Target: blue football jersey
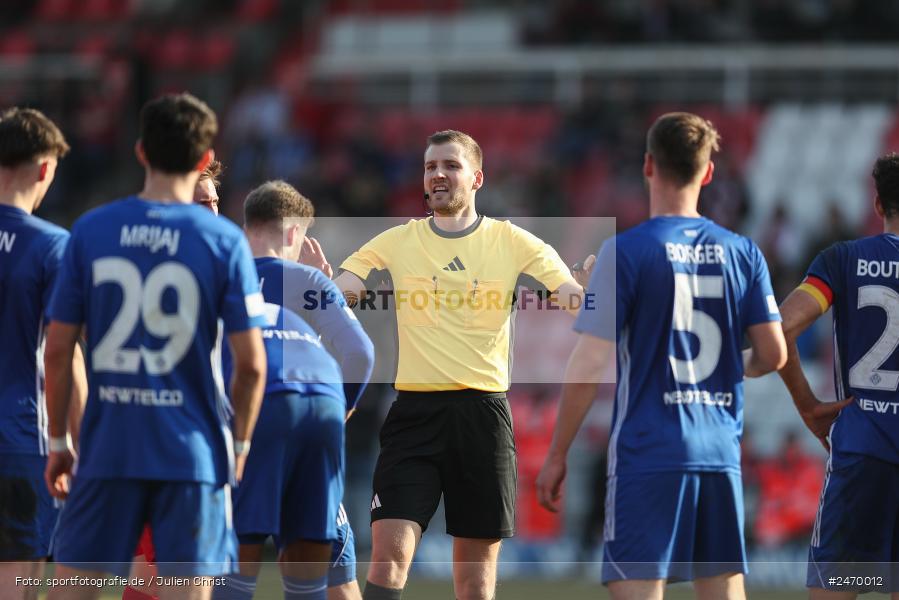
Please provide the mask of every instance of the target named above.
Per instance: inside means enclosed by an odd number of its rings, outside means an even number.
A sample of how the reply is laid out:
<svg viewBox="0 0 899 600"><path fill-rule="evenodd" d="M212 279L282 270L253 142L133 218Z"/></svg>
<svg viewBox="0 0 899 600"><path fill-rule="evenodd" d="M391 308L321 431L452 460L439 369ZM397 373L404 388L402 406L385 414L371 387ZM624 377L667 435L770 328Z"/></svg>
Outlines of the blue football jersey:
<svg viewBox="0 0 899 600"><path fill-rule="evenodd" d="M899 344L899 237L892 234L880 235L836 244L819 254L810 266L806 281L816 278L831 290L833 307L835 386L838 399L854 396L856 401L842 410L831 431L831 441L833 468L838 468L855 455L866 455L899 465L899 353L895 352Z"/></svg>
<svg viewBox="0 0 899 600"><path fill-rule="evenodd" d="M618 342L617 385L609 452L609 474L663 471L739 471L743 412L743 371L741 347L746 327L780 319L765 260L755 243L704 218L655 217L603 244L587 291L596 298L593 311L586 303L574 325L576 331Z"/></svg>
<svg viewBox="0 0 899 600"><path fill-rule="evenodd" d="M325 349L338 361L348 410L353 407L364 390L371 375L374 359L373 344L345 300L338 287L319 269L273 257L258 257L254 260L261 280L262 290L266 302L286 307L305 321L320 336Z"/></svg>
<svg viewBox="0 0 899 600"><path fill-rule="evenodd" d="M138 478L223 484L229 480L231 459L227 404L220 368L221 335L265 325L264 306L250 250L241 229L198 205L166 204L131 197L91 211L75 222L48 312L51 319L86 326L89 395L81 430L78 475L96 478Z"/></svg>
<svg viewBox="0 0 899 600"><path fill-rule="evenodd" d="M46 316L53 284L69 234L64 230L15 207L0 205L0 330L3 334L3 346L0 353L0 453L8 453L45 456L47 452L47 417L44 393L44 361L43 356Z"/></svg>
<svg viewBox="0 0 899 600"><path fill-rule="evenodd" d="M267 378L265 392L266 397L279 392L292 392L333 396L344 402L342 379L338 364L324 347L317 333L299 316L290 310L272 303L265 303L266 326L262 330L267 360ZM223 353L223 370L226 380L230 378L232 367L231 351L226 347Z"/></svg>

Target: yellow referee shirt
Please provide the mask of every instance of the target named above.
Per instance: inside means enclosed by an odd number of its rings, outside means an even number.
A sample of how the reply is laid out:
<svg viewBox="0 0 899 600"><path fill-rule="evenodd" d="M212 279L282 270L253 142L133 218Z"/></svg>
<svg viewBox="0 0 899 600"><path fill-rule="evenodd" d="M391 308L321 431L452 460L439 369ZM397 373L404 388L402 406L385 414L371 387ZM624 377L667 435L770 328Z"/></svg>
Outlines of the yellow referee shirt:
<svg viewBox="0 0 899 600"><path fill-rule="evenodd" d="M393 280L398 332L398 359L396 389L406 391L442 391L468 388L493 392L507 391L510 382L512 299L519 276L523 274L534 278L550 291L556 291L566 281L573 281L569 270L554 249L532 234L510 223L480 216L474 224L459 233L438 230L432 218L414 220L386 231L373 239L344 261L341 267L366 281L372 270L388 270Z"/></svg>

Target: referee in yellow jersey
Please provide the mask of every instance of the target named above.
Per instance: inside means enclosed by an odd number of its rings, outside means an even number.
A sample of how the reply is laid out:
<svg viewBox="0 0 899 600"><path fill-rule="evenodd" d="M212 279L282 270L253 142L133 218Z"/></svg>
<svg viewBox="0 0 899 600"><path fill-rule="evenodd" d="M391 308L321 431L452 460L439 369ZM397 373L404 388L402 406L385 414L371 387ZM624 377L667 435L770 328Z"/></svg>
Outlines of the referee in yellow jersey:
<svg viewBox="0 0 899 600"><path fill-rule="evenodd" d="M484 182L481 149L471 136L451 129L430 135L424 158L424 191L433 216L387 230L361 247L340 266L342 271L335 281L352 306L366 291L365 283L373 270L387 270L393 279L398 332L397 399L390 410L380 434L381 449L374 475L371 508L373 551L363 598L367 600L400 599L415 549L443 494L448 534L453 536L454 583L457 599L493 599L500 539L513 536L517 472L511 418L506 396L510 383L512 297L520 274L530 276L551 292L562 309L577 310L584 292L554 249L522 228L476 214L475 195Z"/></svg>

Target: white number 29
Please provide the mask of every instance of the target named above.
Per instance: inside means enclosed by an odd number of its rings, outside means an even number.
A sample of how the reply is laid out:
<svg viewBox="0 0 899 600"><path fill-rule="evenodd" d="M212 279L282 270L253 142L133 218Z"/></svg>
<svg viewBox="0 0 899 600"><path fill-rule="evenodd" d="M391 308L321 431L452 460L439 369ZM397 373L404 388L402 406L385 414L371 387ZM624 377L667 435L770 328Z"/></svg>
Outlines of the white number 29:
<svg viewBox="0 0 899 600"><path fill-rule="evenodd" d="M106 257L93 262L93 286L112 282L121 288L123 296L122 305L107 331L92 352L93 370L120 373L138 373L142 358L147 373L153 375L169 374L185 355L194 337L199 314L199 287L193 274L181 263L165 262L154 267L143 282L138 268L129 260L117 257ZM147 332L156 337L168 340L161 349L154 350L141 345L138 349L124 348L140 318ZM166 288L172 288L177 295L177 312L167 313L162 310L162 298Z"/></svg>
<svg viewBox="0 0 899 600"><path fill-rule="evenodd" d="M899 386L899 372L879 369L893 353L899 344L899 294L890 288L878 285L869 285L858 288L858 309L873 306L880 307L885 311L887 319L886 327L878 340L849 370L849 383L851 387L863 389L896 391Z"/></svg>
<svg viewBox="0 0 899 600"><path fill-rule="evenodd" d="M694 307L694 298L724 298L723 276L704 276L681 273L674 273L674 297L672 330L688 332L698 337L699 349L697 355L690 359L681 359L669 354L669 359L674 378L680 383L695 384L708 378L715 370L719 362L722 343L722 334L719 325L710 315Z"/></svg>

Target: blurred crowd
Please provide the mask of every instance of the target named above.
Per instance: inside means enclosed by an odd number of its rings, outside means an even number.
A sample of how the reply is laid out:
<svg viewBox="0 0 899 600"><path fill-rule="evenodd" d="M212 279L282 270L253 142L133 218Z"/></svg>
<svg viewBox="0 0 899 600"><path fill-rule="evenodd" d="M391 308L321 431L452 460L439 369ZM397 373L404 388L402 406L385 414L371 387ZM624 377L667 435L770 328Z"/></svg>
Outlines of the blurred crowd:
<svg viewBox="0 0 899 600"><path fill-rule="evenodd" d="M537 3L532 5L525 38L533 44L596 44L650 42L666 43L767 42L807 42L827 40L854 41L895 41L899 36L899 6L890 2L865 2L845 0L615 0L604 2L593 2L589 0L564 0L550 4L553 8L548 18Z"/></svg>

